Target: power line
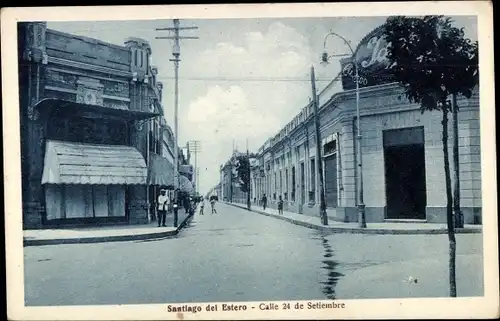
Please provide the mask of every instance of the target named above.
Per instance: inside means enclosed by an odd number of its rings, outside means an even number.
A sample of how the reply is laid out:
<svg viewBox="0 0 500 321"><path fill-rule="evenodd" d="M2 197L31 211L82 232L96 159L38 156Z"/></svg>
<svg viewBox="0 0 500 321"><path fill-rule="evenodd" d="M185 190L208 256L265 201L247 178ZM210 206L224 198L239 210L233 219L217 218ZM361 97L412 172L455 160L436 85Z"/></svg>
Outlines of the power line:
<svg viewBox="0 0 500 321"><path fill-rule="evenodd" d="M179 137L178 128L178 108L179 102L178 95L179 97L178 82L179 78L178 75L180 59L180 48L179 39L196 39L199 37L183 37L179 35L179 30L193 29L197 29L197 27L180 27L179 19L173 19L173 27L160 28L156 28L156 31L173 31L175 36L167 36L155 37L158 39L169 39L174 40L172 54L174 58L169 60L174 62L175 80L175 92L174 115L174 143L175 156L174 165L174 186L177 191L179 182L178 163L178 135Z"/></svg>
<svg viewBox="0 0 500 321"><path fill-rule="evenodd" d="M275 78L242 78L210 77L180 77L179 79L190 81L224 81L247 82L310 82L310 79L298 79ZM315 81L319 82L323 82L332 81L332 78L320 78ZM174 77L161 76L163 77L158 77L158 79L167 80L172 80L176 78Z"/></svg>

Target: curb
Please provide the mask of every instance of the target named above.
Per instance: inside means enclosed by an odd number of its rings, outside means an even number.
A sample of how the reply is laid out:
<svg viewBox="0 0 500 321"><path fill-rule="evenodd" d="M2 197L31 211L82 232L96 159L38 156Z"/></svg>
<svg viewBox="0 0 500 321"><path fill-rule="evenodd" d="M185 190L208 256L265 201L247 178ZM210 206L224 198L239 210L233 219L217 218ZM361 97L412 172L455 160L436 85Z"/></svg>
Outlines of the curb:
<svg viewBox="0 0 500 321"><path fill-rule="evenodd" d="M114 242L133 241L153 239L161 238L165 238L175 236L184 228L187 223L194 215L190 214L180 223L176 230L163 232L156 232L144 234L132 235L107 236L95 237L72 238L56 239L39 239L29 240L23 239L23 247L36 246L48 245L71 244L82 244L95 243Z"/></svg>
<svg viewBox="0 0 500 321"><path fill-rule="evenodd" d="M250 211L266 216L286 221L295 225L302 226L324 232L331 232L339 234L360 234L383 235L423 235L427 234L432 235L443 234L447 234L448 232L446 228L427 229L415 229L411 230L393 229L383 229L377 228L373 229L369 228L343 228L322 226L300 221L283 216L279 216L258 210L251 209ZM482 229L461 228L459 229L455 229L455 234L478 234L482 233ZM225 203L225 204L247 210L246 206L232 203Z"/></svg>

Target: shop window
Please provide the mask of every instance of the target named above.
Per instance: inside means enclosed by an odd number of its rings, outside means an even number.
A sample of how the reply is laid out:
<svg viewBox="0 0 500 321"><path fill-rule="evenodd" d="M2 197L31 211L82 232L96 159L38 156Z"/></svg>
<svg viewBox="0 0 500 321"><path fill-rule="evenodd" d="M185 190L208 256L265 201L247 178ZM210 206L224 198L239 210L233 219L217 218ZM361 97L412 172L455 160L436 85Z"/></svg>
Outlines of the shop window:
<svg viewBox="0 0 500 321"><path fill-rule="evenodd" d="M47 220L74 219L104 218L107 217L125 217L125 187L120 185L54 185L50 184L45 186L45 191Z"/></svg>

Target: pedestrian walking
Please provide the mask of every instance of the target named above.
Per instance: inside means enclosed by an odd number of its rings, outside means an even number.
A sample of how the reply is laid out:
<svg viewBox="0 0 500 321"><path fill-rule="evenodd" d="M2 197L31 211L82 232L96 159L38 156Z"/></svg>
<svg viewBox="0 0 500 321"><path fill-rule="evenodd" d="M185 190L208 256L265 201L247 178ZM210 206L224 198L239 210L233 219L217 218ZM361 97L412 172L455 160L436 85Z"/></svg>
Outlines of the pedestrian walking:
<svg viewBox="0 0 500 321"><path fill-rule="evenodd" d="M262 205L264 210L266 209L267 205L267 197L265 193L264 193L262 197Z"/></svg>
<svg viewBox="0 0 500 321"><path fill-rule="evenodd" d="M203 210L204 212L205 199L203 198L200 203L200 215L204 215L204 214Z"/></svg>
<svg viewBox="0 0 500 321"><path fill-rule="evenodd" d="M217 210L216 212L215 206L216 200L214 196L212 196L210 200L211 208L211 214L217 214Z"/></svg>
<svg viewBox="0 0 500 321"><path fill-rule="evenodd" d="M162 189L159 196L158 197L158 209L157 207L158 213L158 227L162 226L166 226L166 212L168 208L169 204L169 198L166 194L166 190Z"/></svg>
<svg viewBox="0 0 500 321"><path fill-rule="evenodd" d="M281 194L279 197L278 206L278 211L280 215L283 215L283 202Z"/></svg>
<svg viewBox="0 0 500 321"><path fill-rule="evenodd" d="M188 196L187 195L184 199L184 203L185 213L187 214L189 212L190 200Z"/></svg>

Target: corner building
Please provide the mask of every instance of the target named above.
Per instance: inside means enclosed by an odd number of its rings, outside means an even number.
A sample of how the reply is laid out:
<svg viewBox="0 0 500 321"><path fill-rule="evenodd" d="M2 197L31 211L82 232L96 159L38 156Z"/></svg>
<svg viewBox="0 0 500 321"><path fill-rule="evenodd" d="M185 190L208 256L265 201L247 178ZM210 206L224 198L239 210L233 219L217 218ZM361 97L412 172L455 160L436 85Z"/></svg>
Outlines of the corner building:
<svg viewBox="0 0 500 321"><path fill-rule="evenodd" d="M360 75L360 88L359 92L361 141L363 167L364 195L367 222L401 221L446 222L446 205L442 137L442 113L438 111L421 113L419 104L412 104L407 100L401 87L392 81L386 70L387 64L383 51L386 45L380 27L371 32L360 42L355 52ZM275 136L267 140L258 152L260 166L254 170L253 176L256 182L256 193L259 200L265 192L270 207L276 207L279 196L283 197L285 210L313 216L318 216L319 194L317 180L318 175L315 160L317 143L321 144L321 155L328 217L336 221L357 222L357 178L356 161L357 143L356 94L351 57L341 61L342 71L340 79L343 91L335 92L336 78L319 94L319 110L321 141L316 143L313 107L310 103ZM461 207L466 224L481 224L481 187L479 91L477 87L470 99L459 97L459 157ZM452 125L450 114L449 129L449 140L450 170L453 175L452 148Z"/></svg>
<svg viewBox="0 0 500 321"><path fill-rule="evenodd" d="M147 223L152 193L147 186L174 185L160 179L154 174L172 170L173 166L163 169L157 167L167 163L164 154L160 165L150 168L150 159L162 153L166 125L161 104L162 83L156 81L157 68L150 66L151 50L150 45L142 39L128 38L122 46L48 29L45 22L18 23L19 83L23 218L23 225L25 229L87 224L126 224ZM174 177L172 172L165 177Z"/></svg>

